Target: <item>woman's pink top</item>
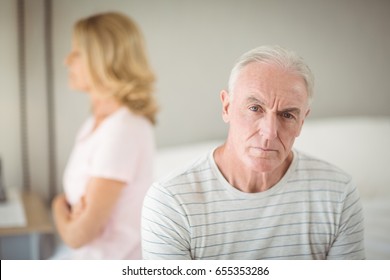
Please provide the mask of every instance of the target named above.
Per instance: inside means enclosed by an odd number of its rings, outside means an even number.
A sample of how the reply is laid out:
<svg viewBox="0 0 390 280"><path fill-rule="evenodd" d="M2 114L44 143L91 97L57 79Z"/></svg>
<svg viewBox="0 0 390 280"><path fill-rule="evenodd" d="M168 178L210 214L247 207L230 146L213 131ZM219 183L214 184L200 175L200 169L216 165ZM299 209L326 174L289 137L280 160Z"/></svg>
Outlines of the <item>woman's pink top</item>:
<svg viewBox="0 0 390 280"><path fill-rule="evenodd" d="M142 203L146 192L152 182L153 177L154 137L153 128L150 122L144 118L131 113L127 108L122 107L104 120L98 128L92 132L94 120L91 116L80 129L76 141L65 170L63 181L65 193L68 201L71 205L76 204L85 193L88 180L92 177L105 178L125 182L126 185L108 222L100 236L81 248L73 251L70 257L74 259L141 259L141 248L140 227Z"/></svg>

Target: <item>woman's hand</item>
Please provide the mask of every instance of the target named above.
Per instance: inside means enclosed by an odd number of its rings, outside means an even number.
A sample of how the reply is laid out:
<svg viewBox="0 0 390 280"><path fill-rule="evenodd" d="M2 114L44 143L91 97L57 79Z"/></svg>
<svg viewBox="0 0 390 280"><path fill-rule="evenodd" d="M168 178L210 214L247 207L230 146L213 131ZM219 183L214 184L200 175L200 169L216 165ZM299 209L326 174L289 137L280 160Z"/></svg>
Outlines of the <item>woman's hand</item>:
<svg viewBox="0 0 390 280"><path fill-rule="evenodd" d="M85 200L85 196L82 196L77 204L73 205L71 209L71 219L73 220L78 218L82 214L86 207Z"/></svg>
<svg viewBox="0 0 390 280"><path fill-rule="evenodd" d="M70 206L67 201L66 198L65 194L62 193L62 194L57 195L53 200L52 204L52 208L54 213L54 217L57 222L57 218L56 217L60 216L61 218L65 218L69 217L70 213Z"/></svg>
<svg viewBox="0 0 390 280"><path fill-rule="evenodd" d="M58 195L53 201L53 211L57 229L63 241L69 246L73 248L78 248L87 244L100 235L107 223L118 200L125 186L124 182L101 178L91 178L87 185L86 192L77 204L71 207L66 200L65 195Z"/></svg>

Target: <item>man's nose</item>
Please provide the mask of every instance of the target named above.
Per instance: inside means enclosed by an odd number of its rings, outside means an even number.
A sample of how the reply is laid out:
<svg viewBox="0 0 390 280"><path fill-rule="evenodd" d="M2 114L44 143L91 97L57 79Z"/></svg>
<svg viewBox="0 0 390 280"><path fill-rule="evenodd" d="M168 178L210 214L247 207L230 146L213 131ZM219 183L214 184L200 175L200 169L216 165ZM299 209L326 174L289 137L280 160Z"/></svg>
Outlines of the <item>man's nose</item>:
<svg viewBox="0 0 390 280"><path fill-rule="evenodd" d="M260 129L259 129L261 136L268 140L272 140L276 138L277 136L278 126L277 121L277 117L269 114L270 115L265 115L262 119L260 123Z"/></svg>

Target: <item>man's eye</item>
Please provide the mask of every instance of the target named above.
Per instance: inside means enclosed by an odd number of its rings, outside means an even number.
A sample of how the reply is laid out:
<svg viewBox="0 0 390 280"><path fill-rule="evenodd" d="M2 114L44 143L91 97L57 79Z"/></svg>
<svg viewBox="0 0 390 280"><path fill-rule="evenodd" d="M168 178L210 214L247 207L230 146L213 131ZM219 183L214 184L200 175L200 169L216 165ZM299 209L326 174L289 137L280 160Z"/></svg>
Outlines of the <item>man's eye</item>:
<svg viewBox="0 0 390 280"><path fill-rule="evenodd" d="M261 109L260 108L259 106L251 106L250 108L249 106L249 110L254 111L252 112L257 112Z"/></svg>
<svg viewBox="0 0 390 280"><path fill-rule="evenodd" d="M282 115L283 118L289 119L293 119L294 117L291 113L285 112L283 112Z"/></svg>

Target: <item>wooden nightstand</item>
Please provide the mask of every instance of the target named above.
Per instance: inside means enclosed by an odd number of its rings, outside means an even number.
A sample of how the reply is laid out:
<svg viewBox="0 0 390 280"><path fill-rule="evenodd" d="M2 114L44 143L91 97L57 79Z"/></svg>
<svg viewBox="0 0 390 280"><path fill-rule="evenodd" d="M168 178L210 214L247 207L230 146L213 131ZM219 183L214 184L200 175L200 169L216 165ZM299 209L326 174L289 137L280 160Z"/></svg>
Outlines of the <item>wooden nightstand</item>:
<svg viewBox="0 0 390 280"><path fill-rule="evenodd" d="M0 227L1 253L1 259L8 259L7 254L3 257L3 250L7 250L12 252L12 248L8 248L16 245L12 245L12 238L16 238L26 236L29 240L29 248L25 249L30 251L31 259L40 259L41 255L40 248L41 250L41 237L42 235L54 233L54 228L50 213L50 209L46 206L44 202L36 193L30 192L23 192L21 195L21 199L23 204L26 221L26 226L10 227ZM12 254L10 258L14 258Z"/></svg>

